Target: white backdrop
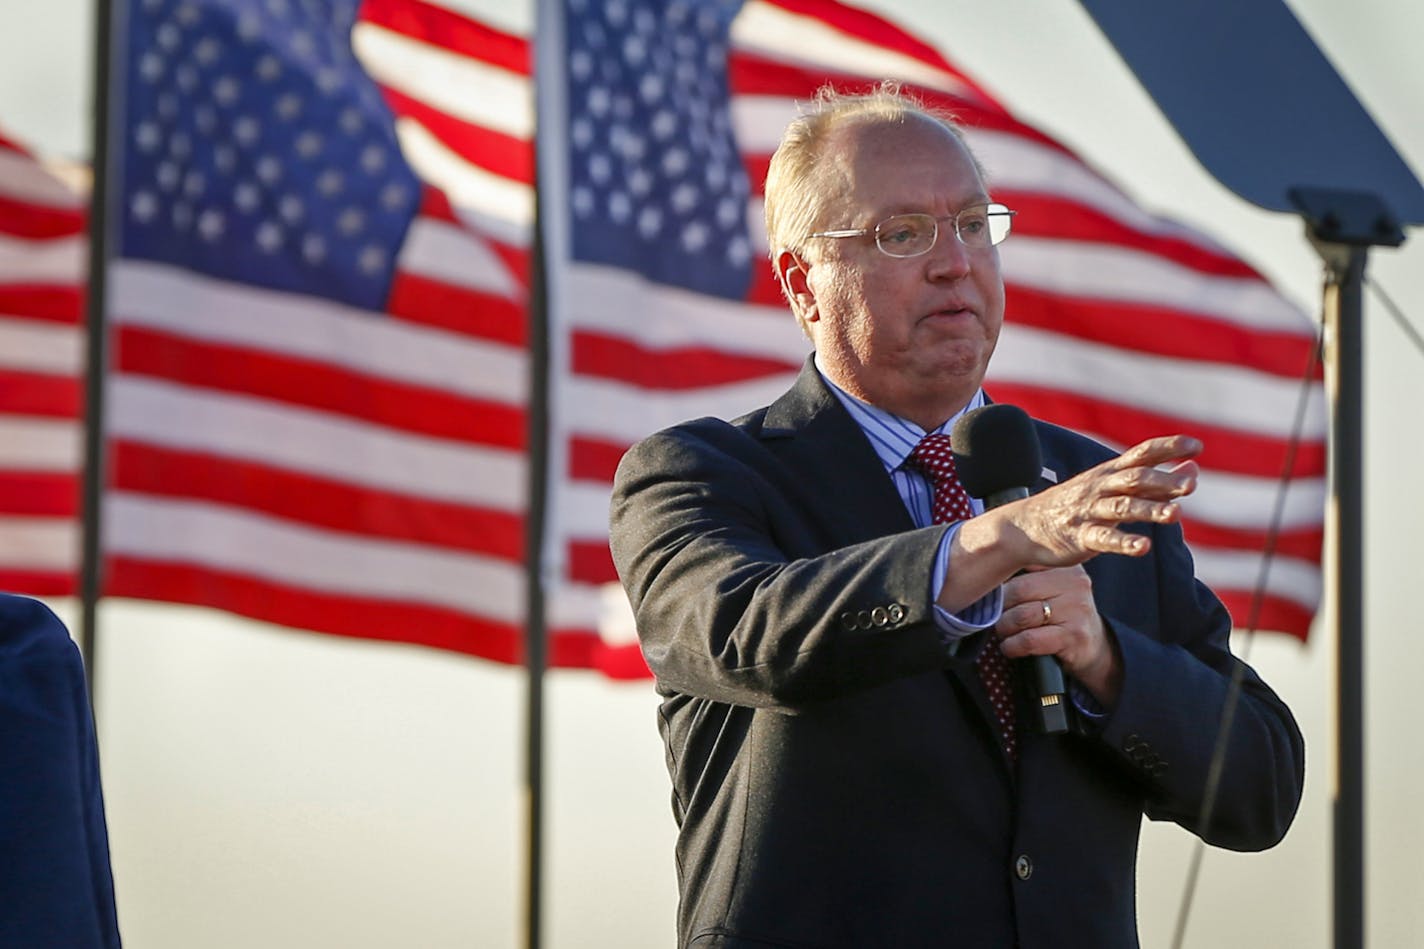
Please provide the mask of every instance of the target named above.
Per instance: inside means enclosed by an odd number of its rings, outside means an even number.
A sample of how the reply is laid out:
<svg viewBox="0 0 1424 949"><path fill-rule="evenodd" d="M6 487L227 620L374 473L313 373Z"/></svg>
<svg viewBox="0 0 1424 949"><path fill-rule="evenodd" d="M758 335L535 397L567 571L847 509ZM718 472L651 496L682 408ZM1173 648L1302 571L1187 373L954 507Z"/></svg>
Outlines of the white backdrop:
<svg viewBox="0 0 1424 949"><path fill-rule="evenodd" d="M523 681L518 671L422 649L340 640L266 627L196 610L115 601L101 611L98 714L120 918L127 945L139 949L515 947L520 928ZM1074 0L887 1L873 5L930 38L1020 116L1062 139L1146 206L1209 229L1310 311L1318 309L1319 264L1297 221L1250 208L1215 184L1197 165ZM1424 460L1412 405L1424 395L1424 357L1367 294L1368 923L1372 946L1424 945L1416 853L1424 846L1424 815L1414 790L1424 775L1424 745L1415 736L1414 670L1424 659L1413 592L1424 517L1411 489ZM548 682L546 947L661 947L672 943L674 901L671 815L649 688L558 672ZM1333 630L1319 621L1308 646L1271 635L1256 640L1250 657L1295 709L1309 741L1307 796L1296 827L1283 845L1264 856L1208 852L1186 945L1323 947L1330 944ZM86 0L6 0L7 28L0 32L0 126L53 152L86 158L90 14ZM1291 4L1418 172L1424 167L1424 64L1414 49L1424 32L1424 8L1407 0L1291 0ZM1173 826L1146 828L1139 878L1142 935L1147 947L1168 945L1193 843ZM1424 237L1415 234L1403 250L1374 252L1370 273L1424 329ZM72 620L72 603L53 604Z"/></svg>

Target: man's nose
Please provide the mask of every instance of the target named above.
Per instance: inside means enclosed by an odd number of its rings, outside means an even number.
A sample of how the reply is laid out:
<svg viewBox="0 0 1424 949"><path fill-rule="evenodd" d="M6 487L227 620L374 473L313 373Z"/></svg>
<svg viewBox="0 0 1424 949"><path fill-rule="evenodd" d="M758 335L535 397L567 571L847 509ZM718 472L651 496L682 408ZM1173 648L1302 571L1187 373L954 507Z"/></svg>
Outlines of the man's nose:
<svg viewBox="0 0 1424 949"><path fill-rule="evenodd" d="M945 221L940 226L937 240L927 255L928 273L931 279L944 280L960 279L968 274L972 266L972 251L958 238L953 221Z"/></svg>

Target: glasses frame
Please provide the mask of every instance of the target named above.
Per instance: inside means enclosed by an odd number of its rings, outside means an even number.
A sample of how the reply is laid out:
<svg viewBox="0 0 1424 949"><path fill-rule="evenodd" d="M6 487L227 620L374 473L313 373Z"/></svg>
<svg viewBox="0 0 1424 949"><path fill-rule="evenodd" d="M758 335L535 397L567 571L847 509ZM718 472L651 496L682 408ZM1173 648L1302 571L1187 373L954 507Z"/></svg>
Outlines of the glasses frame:
<svg viewBox="0 0 1424 949"><path fill-rule="evenodd" d="M940 231L940 221L951 221L956 240L962 245L971 249L981 249L998 245L1008 238L1012 230L1012 218L1018 213L999 202L988 202L964 208L952 215L940 218L922 211L891 215L873 226L864 228L828 230L810 234L807 239L820 238L845 238L874 236L877 249L883 254L894 259L911 259L929 253L937 244ZM897 254L889 252L881 243L881 230L892 222L907 217L927 218L933 223L934 233L930 242L924 249L912 254ZM990 240L982 245L973 244L965 240L960 230L960 216L983 209L986 217L1003 216L1009 218L1009 226L998 240Z"/></svg>

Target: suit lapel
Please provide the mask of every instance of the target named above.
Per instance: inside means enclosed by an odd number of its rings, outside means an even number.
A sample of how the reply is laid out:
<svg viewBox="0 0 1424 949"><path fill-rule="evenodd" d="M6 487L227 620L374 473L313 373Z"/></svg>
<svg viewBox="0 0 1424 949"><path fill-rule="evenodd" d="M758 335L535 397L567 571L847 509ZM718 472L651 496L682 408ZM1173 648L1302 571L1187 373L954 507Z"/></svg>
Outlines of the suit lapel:
<svg viewBox="0 0 1424 949"><path fill-rule="evenodd" d="M809 358L793 387L768 408L760 434L764 446L777 455L796 482L814 488L802 494L821 523L828 526L837 547L914 529L914 524L884 466L857 424L827 387ZM972 660L986 634L975 634L966 641L959 657L948 660L946 670L950 687L960 693L962 701L978 710L983 740L996 751L1009 783L1013 783L1013 769L997 735L996 716Z"/></svg>
<svg viewBox="0 0 1424 949"><path fill-rule="evenodd" d="M888 474L858 425L826 386L809 358L792 388L769 407L759 436L768 449L778 456L796 482L811 489L802 493L818 520L829 527L839 545L861 542L889 534L913 529L913 523ZM853 506L855 516L847 516Z"/></svg>

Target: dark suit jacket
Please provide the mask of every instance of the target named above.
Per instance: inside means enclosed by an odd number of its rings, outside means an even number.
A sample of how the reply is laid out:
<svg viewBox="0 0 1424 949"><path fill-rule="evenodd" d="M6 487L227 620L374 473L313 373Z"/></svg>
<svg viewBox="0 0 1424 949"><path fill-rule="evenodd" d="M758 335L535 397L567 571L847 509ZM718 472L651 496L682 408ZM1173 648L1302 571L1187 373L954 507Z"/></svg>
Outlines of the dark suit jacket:
<svg viewBox="0 0 1424 949"><path fill-rule="evenodd" d="M0 593L0 947L18 949L116 949L120 945L94 730L80 654L63 625L42 603Z"/></svg>
<svg viewBox="0 0 1424 949"><path fill-rule="evenodd" d="M932 618L929 567L945 527L916 528L862 433L808 363L795 386L773 405L731 423L706 418L659 433L631 449L618 470L612 506L613 552L662 701L660 717L678 824L679 945L705 947L1135 947L1135 857L1141 816L1173 820L1220 847L1260 850L1280 840L1295 813L1303 780L1303 743L1289 710L1248 667L1228 749L1221 791L1209 826L1198 823L1204 784L1234 660L1228 651L1229 615L1196 580L1178 528L1149 528L1155 548L1147 558L1101 556L1088 563L1099 608L1121 647L1125 674L1120 702L1093 735L1024 736L1016 772L993 735L989 702L967 658L949 658ZM1107 448L1040 422L1045 464L1063 479L1110 456Z"/></svg>

